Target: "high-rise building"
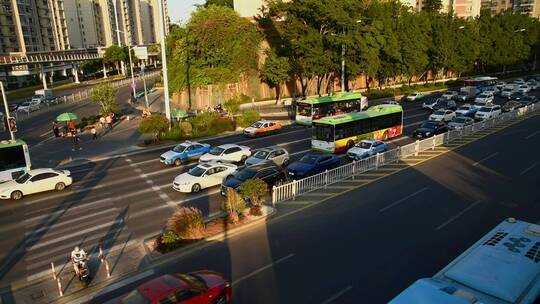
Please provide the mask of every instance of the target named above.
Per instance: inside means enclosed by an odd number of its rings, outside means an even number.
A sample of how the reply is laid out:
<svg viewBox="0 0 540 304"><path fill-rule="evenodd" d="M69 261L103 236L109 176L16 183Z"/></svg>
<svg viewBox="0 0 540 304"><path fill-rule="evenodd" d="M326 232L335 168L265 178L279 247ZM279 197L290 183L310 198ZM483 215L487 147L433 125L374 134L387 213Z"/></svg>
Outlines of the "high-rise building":
<svg viewBox="0 0 540 304"><path fill-rule="evenodd" d="M525 14L535 18L540 18L540 0L482 0L481 7L482 9L489 10L491 14L495 14L500 13L506 11L510 11L514 13Z"/></svg>

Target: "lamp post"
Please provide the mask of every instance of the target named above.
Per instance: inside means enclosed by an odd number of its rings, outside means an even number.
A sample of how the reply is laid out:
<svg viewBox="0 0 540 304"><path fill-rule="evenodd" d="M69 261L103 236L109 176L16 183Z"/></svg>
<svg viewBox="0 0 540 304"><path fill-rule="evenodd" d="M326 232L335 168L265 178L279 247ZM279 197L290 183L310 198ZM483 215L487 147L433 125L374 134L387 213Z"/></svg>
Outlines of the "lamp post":
<svg viewBox="0 0 540 304"><path fill-rule="evenodd" d="M5 92L4 88L3 83L4 82L0 81L0 90L2 95L5 111L6 116L5 118L7 123L10 116L9 109ZM10 134L11 140L15 140L14 132L13 132L8 123L8 126L7 126L10 132Z"/></svg>
<svg viewBox="0 0 540 304"><path fill-rule="evenodd" d="M159 15L160 23L159 21L160 39L162 59L163 82L164 88L164 96L165 106L166 118L171 122L170 100L169 97L168 79L167 70L167 64L165 44L165 34L164 13L163 4L161 0L158 1Z"/></svg>
<svg viewBox="0 0 540 304"><path fill-rule="evenodd" d="M116 28L117 38L118 46L122 46L121 42L119 26L118 17L116 0L112 0L113 4L115 18ZM125 74L125 65L123 59L121 62L121 72L124 76Z"/></svg>

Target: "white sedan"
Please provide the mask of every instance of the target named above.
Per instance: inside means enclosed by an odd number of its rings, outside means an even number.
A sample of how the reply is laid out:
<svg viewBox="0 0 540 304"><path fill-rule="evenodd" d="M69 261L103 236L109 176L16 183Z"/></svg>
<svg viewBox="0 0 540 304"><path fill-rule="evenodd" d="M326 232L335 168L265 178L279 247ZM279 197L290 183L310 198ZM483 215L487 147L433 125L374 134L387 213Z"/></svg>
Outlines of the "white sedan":
<svg viewBox="0 0 540 304"><path fill-rule="evenodd" d="M420 99L424 98L424 94L423 94L419 92L415 92L406 96L406 100L411 101L419 100Z"/></svg>
<svg viewBox="0 0 540 304"><path fill-rule="evenodd" d="M173 184L173 189L180 192L189 193L196 193L203 189L210 187L219 185L235 172L237 168L235 164L216 162L210 162L208 163L200 164L191 169L187 172L180 175L175 178Z"/></svg>
<svg viewBox="0 0 540 304"><path fill-rule="evenodd" d="M66 187L72 184L72 178L69 176L70 172L66 170L58 170L48 168L40 169L31 170L21 176L15 180L8 181L0 184L0 199L9 199L18 200L26 195L53 190L61 191Z"/></svg>
<svg viewBox="0 0 540 304"><path fill-rule="evenodd" d="M519 92L524 93L528 93L532 90L531 89L527 84L522 84L521 86L520 84L517 90Z"/></svg>
<svg viewBox="0 0 540 304"><path fill-rule="evenodd" d="M215 147L211 148L209 152L202 155L199 159L199 163L202 163L212 161L235 162L242 162L246 160L251 155L251 151L249 147L233 144L225 144Z"/></svg>
<svg viewBox="0 0 540 304"><path fill-rule="evenodd" d="M441 109L436 111L429 116L429 119L430 121L445 122L451 121L456 115L454 111Z"/></svg>

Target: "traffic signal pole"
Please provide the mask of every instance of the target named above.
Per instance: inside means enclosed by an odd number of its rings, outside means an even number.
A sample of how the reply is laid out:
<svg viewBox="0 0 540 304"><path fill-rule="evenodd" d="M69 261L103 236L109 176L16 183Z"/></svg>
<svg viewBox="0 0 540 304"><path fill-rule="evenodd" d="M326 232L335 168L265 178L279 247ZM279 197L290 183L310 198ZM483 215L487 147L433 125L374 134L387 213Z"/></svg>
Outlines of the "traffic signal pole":
<svg viewBox="0 0 540 304"><path fill-rule="evenodd" d="M4 88L3 83L4 82L0 81L0 90L2 94L3 101L5 110L5 112L6 118L5 116L6 122L7 122L10 117L9 109L5 92ZM14 132L13 132L8 124L7 128L9 129L11 140L15 140Z"/></svg>

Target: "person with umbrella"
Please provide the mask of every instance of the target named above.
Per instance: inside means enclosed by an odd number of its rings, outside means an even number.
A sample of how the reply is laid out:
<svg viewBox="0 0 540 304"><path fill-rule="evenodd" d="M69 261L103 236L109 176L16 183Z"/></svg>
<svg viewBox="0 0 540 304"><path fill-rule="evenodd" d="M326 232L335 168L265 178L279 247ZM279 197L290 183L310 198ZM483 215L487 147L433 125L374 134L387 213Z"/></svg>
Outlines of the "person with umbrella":
<svg viewBox="0 0 540 304"><path fill-rule="evenodd" d="M68 129L69 131L73 133L74 133L75 129L75 125L74 121L78 119L77 115L73 113L67 112L65 113L63 113L57 116L56 121L63 122L65 122L67 125L69 122Z"/></svg>

